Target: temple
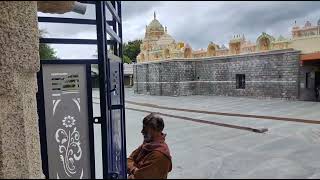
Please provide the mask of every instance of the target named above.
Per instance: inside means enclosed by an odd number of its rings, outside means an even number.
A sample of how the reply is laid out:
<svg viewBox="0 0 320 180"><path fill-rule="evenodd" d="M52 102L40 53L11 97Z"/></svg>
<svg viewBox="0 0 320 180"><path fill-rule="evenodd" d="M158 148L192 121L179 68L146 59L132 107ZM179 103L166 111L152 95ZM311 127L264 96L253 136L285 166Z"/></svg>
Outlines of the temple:
<svg viewBox="0 0 320 180"><path fill-rule="evenodd" d="M146 26L145 36L140 48L141 51L137 58L138 63L171 59L182 58L201 58L219 56L224 56L244 54L285 49L293 49L301 51L302 54L308 53L312 53L320 51L320 18L316 25L312 25L308 20L303 27L299 27L296 22L292 29L292 37L289 39L282 36L276 38L264 32L258 37L254 43L246 39L244 35L234 35L232 39L229 42L229 49L223 45L219 45L212 42L209 43L206 49L194 50L192 48L188 43L177 41L171 36L168 33L167 27L165 27L156 19L156 15L154 12L154 18L148 26Z"/></svg>

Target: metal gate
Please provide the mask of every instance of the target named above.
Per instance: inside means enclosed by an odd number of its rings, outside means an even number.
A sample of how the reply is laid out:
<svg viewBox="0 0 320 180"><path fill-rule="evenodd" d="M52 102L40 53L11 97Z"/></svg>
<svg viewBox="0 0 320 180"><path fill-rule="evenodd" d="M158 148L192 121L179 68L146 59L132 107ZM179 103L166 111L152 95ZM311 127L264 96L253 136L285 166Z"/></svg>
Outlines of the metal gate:
<svg viewBox="0 0 320 180"><path fill-rule="evenodd" d="M121 179L126 178L126 153L125 130L124 94L123 73L122 50L122 36L121 1L80 1L81 3L94 4L96 12L96 19L56 18L58 17L38 17L38 23L61 23L91 25L96 25L97 39L73 39L41 38L39 43L60 44L96 44L98 51L98 59L75 59L41 60L41 68L37 75L38 79L38 92L37 96L38 106L40 138L41 144L42 167L46 178L96 178L95 158L94 135L94 124L101 124L103 178ZM99 70L100 117L93 117L92 89L91 64L98 64ZM107 46L111 47L114 52L113 56L108 55ZM111 15L112 20L107 20L106 15L108 10ZM109 40L107 34L110 36Z"/></svg>

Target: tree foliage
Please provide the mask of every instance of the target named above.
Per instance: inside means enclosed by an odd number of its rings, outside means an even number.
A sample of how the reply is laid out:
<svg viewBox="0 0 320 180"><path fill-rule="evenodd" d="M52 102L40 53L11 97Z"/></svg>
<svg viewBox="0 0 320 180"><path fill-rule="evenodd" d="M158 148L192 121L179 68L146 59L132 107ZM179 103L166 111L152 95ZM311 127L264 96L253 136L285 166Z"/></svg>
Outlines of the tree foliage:
<svg viewBox="0 0 320 180"><path fill-rule="evenodd" d="M58 57L56 55L56 51L51 47L50 46L50 45L42 43L39 44L39 49L40 59L47 60L58 59ZM42 38L46 32L44 30L40 30L40 37Z"/></svg>
<svg viewBox="0 0 320 180"><path fill-rule="evenodd" d="M128 64L132 63L132 61L127 55L123 55L123 59L124 63L128 63Z"/></svg>
<svg viewBox="0 0 320 180"><path fill-rule="evenodd" d="M125 63L126 61L131 63L132 62L136 62L136 58L137 56L140 52L140 46L142 42L143 41L139 39L137 40L127 42L129 43L124 43L123 46L123 52L124 58L123 56Z"/></svg>
<svg viewBox="0 0 320 180"><path fill-rule="evenodd" d="M128 63L129 64L133 62L136 62L136 58L139 53L140 53L140 45L142 42L142 40L133 40L135 41L130 41L127 43L123 43L123 59L124 63ZM98 57L97 53L93 56Z"/></svg>

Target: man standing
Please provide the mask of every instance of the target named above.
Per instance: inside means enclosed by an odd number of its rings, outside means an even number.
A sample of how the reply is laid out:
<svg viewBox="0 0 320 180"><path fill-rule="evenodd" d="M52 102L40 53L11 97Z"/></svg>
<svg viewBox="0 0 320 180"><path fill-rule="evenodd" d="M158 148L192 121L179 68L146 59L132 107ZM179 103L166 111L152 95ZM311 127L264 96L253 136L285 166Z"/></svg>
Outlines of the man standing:
<svg viewBox="0 0 320 180"><path fill-rule="evenodd" d="M128 159L128 169L129 179L167 179L167 175L172 169L172 162L170 152L168 147L165 141L165 136L162 132L164 128L164 123L163 119L159 116L153 113L151 113L143 119L143 127L141 132L144 136L144 140L143 144L136 149L130 156Z"/></svg>

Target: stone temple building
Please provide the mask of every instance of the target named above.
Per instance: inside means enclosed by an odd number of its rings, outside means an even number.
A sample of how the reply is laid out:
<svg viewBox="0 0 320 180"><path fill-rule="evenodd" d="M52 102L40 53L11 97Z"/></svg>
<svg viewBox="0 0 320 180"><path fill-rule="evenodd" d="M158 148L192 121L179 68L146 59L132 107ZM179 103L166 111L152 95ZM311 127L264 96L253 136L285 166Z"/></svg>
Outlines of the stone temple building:
<svg viewBox="0 0 320 180"><path fill-rule="evenodd" d="M229 47L227 47L210 42L205 49L193 50L190 44L183 42L177 42L168 34L167 29L163 27L154 14L154 19L146 28L145 37L141 46L141 51L137 58L137 64L134 65L134 92L144 94L173 96L190 95L212 95L235 96L245 96L263 98L277 98L299 100L316 100L316 87L320 85L320 20L314 25L308 21L301 27L296 24L292 27L292 37L286 38L282 36L276 37L263 32L254 42L247 40L244 35L235 35L229 42Z"/></svg>
<svg viewBox="0 0 320 180"><path fill-rule="evenodd" d="M185 46L183 42L176 42L167 32L167 27L164 28L156 18L156 14L154 14L154 18L151 23L147 26L146 27L145 37L140 47L141 52L138 56L137 58L138 62L142 62L154 60L158 60L165 59L173 57L184 57L184 52Z"/></svg>
<svg viewBox="0 0 320 180"><path fill-rule="evenodd" d="M314 27L308 20L302 28L296 25L292 29L292 38L290 39L280 36L276 38L264 32L256 39L256 43L246 39L244 35L235 35L229 42L229 48L227 48L223 45L220 46L212 42L208 43L207 49L193 50L189 44L184 42L178 42L171 36L167 33L167 27L165 27L156 19L156 15L154 12L154 18L148 26L146 26L145 36L140 48L141 52L137 57L137 63L152 61L179 58L193 58L210 57L231 55L244 54L273 50L287 49L291 48L305 52L313 51L320 48L319 38L315 37L320 35L320 19Z"/></svg>

